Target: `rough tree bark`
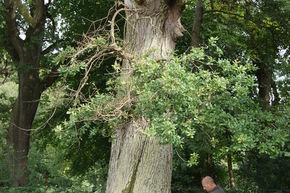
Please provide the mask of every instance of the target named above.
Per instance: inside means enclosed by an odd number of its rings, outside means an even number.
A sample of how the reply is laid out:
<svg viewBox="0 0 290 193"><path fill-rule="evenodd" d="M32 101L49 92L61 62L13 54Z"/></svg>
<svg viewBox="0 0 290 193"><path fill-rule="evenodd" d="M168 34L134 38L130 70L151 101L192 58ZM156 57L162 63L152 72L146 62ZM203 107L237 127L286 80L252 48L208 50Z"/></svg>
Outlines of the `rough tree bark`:
<svg viewBox="0 0 290 193"><path fill-rule="evenodd" d="M23 41L19 36L19 28L17 20L17 11L20 10L21 1L5 0L6 18L6 22L8 30L9 41L6 47L17 67L18 78L19 84L18 97L14 105L8 130L7 137L7 143L9 147L12 147L12 152L7 154L6 158L11 175L10 179L13 186L24 186L28 184L27 165L27 157L29 149L30 132L42 92L56 80L56 76L54 77L49 76L42 81L39 76L40 62L40 57L42 52L43 42L43 35L46 16L46 7L43 0L35 0L34 5L30 12L22 7L20 14L25 15L31 19L25 22L29 25L28 30L24 31L26 37Z"/></svg>
<svg viewBox="0 0 290 193"><path fill-rule="evenodd" d="M160 145L159 141L155 138L146 136L142 132L146 126L146 121L142 119L129 123L121 129L116 129L113 143L111 149L111 155L107 182L106 193L171 193L172 158L172 145ZM126 35L125 39L126 51L136 56L140 56L145 52L154 48L156 50L154 56L159 59L169 59L169 52L175 48L175 42L178 37L182 36L183 29L180 23L180 16L184 6L181 0L125 0L124 2L126 7L132 10L126 11ZM123 66L123 71L128 75L127 71L130 67L129 61L124 61Z"/></svg>

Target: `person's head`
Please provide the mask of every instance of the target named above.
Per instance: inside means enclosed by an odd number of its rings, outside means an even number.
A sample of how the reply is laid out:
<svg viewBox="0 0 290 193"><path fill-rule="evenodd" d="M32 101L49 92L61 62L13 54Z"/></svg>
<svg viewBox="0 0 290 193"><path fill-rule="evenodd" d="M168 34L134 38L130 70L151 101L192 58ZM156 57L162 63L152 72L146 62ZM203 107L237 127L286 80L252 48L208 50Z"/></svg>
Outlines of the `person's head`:
<svg viewBox="0 0 290 193"><path fill-rule="evenodd" d="M207 191L208 192L212 191L216 186L216 185L212 177L208 176L206 176L202 179L202 183L203 189Z"/></svg>

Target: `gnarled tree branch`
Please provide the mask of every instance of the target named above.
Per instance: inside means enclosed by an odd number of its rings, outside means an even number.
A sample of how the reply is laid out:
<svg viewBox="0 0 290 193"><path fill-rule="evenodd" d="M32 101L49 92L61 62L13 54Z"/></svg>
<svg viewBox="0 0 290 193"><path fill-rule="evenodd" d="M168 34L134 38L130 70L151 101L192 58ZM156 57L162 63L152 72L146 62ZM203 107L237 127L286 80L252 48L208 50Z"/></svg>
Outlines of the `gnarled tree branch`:
<svg viewBox="0 0 290 193"><path fill-rule="evenodd" d="M35 23L35 27L36 26L42 23L45 15L46 13L46 7L44 3L44 0L36 0L35 5L35 12L33 14L33 19Z"/></svg>
<svg viewBox="0 0 290 193"><path fill-rule="evenodd" d="M6 16L6 20L8 28L8 34L11 41L13 47L16 51L19 58L23 53L23 40L20 39L19 36L20 33L17 27L16 16L16 11L17 7L14 0L5 0Z"/></svg>
<svg viewBox="0 0 290 193"><path fill-rule="evenodd" d="M30 25L28 26L36 27L38 23L40 23L43 18L44 13L44 1L42 0L36 0L35 3L35 14L34 12L32 16L31 14L27 8L21 1L22 0L15 0L15 3L20 13L23 17L25 21L26 22Z"/></svg>
<svg viewBox="0 0 290 193"><path fill-rule="evenodd" d="M26 6L22 4L24 3L21 2L21 0L15 0L15 2L19 11L23 17L26 22L30 25L34 27L35 26L35 22L33 18L30 14Z"/></svg>

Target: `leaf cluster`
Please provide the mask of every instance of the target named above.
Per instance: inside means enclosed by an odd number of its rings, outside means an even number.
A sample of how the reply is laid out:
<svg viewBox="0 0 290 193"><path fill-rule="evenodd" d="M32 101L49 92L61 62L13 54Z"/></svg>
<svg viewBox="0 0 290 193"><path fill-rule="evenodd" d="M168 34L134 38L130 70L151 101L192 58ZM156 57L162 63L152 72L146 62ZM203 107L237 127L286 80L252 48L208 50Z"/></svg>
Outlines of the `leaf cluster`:
<svg viewBox="0 0 290 193"><path fill-rule="evenodd" d="M71 109L70 114L71 123L87 120L107 122L109 127L116 128L128 122L144 118L149 124L144 134L160 138L162 143L172 143L177 146L182 147L186 138L193 141L205 140L207 145L200 148L205 148L209 151L223 156L229 152L242 154L257 148L259 153L275 156L280 155L289 134L284 116L279 118L270 113L265 113L253 97L252 91L256 89L255 79L250 73L256 69L252 64L239 61L231 61L221 58L223 53L220 48L214 47L219 53L214 57L207 55L203 48L194 48L189 52L180 56L172 55L169 61L157 61L150 52L140 58L131 60L129 76L126 69L124 73L118 64L114 68L121 74L108 82L108 93L96 94L89 103L81 105L79 108ZM215 44L216 39L210 39L211 45ZM193 156L193 163L197 158Z"/></svg>

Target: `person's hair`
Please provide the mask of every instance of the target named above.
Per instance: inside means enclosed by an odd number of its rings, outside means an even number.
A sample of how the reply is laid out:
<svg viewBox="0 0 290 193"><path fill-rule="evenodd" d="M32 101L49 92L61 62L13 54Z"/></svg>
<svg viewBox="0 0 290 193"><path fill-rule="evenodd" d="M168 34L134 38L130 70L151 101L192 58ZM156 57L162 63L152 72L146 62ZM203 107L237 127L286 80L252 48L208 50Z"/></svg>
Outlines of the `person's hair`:
<svg viewBox="0 0 290 193"><path fill-rule="evenodd" d="M209 176L205 176L202 180L202 182L204 182L206 184L214 183L214 182L213 178Z"/></svg>

